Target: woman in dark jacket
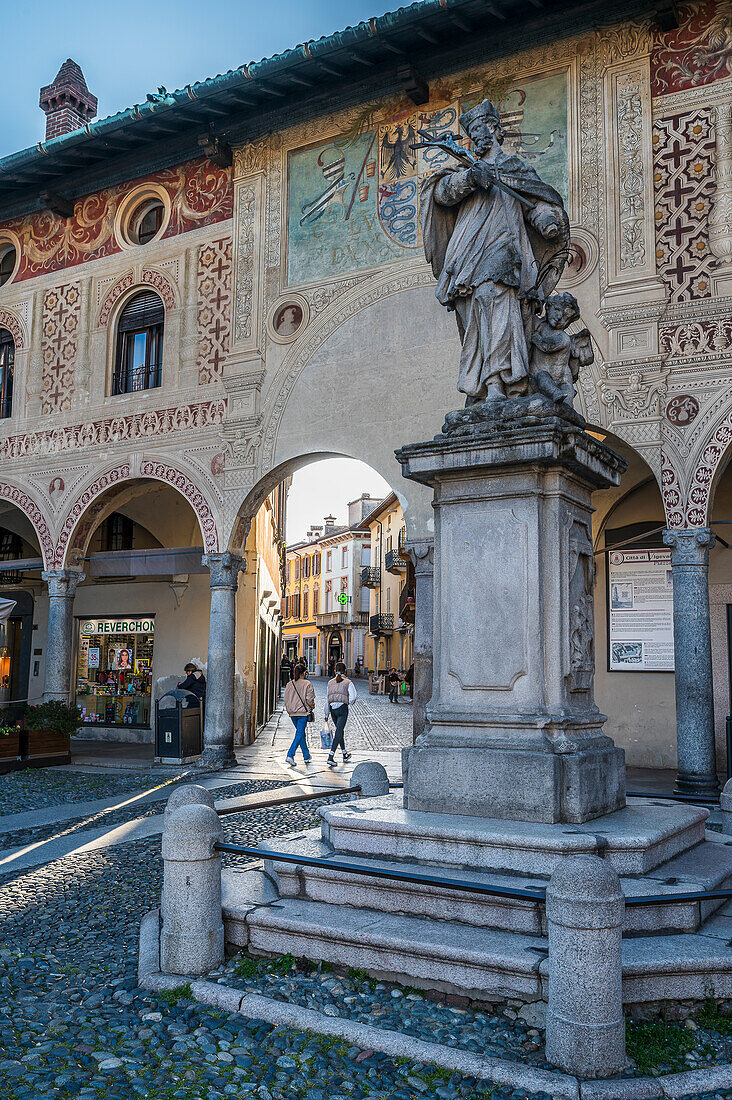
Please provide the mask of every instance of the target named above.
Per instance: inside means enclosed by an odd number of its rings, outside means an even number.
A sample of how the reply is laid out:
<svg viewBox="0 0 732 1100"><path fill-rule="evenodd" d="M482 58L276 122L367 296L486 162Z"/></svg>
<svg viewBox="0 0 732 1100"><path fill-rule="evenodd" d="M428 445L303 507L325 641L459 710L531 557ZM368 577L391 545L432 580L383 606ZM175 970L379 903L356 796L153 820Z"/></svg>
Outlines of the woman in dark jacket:
<svg viewBox="0 0 732 1100"><path fill-rule="evenodd" d="M193 663L187 663L184 668L186 675L185 679L179 682L177 686L179 689L186 690L198 697L199 703L199 707L205 701L206 689L206 681L204 675ZM185 706L192 706L196 705L190 699L186 699L183 704Z"/></svg>

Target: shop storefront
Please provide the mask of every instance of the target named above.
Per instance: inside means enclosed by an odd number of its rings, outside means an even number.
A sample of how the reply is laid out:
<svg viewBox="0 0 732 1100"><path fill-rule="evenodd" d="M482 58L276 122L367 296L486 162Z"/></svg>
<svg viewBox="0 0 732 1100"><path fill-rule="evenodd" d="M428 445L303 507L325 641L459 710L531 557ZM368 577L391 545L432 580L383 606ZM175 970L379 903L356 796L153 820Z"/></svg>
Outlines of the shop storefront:
<svg viewBox="0 0 732 1100"><path fill-rule="evenodd" d="M126 618L86 618L78 620L78 633L76 671L76 702L81 711L83 723L111 727L126 726L149 729L151 722L152 677L155 621L152 615Z"/></svg>

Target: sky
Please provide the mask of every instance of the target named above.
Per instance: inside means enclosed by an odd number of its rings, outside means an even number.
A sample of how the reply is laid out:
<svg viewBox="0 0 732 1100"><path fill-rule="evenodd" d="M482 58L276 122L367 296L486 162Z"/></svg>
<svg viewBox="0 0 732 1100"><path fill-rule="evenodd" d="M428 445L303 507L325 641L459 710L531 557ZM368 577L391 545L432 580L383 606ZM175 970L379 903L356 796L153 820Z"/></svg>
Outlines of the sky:
<svg viewBox="0 0 732 1100"><path fill-rule="evenodd" d="M61 4L56 0L0 0L3 40L15 48L4 50L2 104L0 115L0 157L33 145L45 136L45 117L38 105L40 88L52 82L62 63L70 56L82 67L90 91L99 98L98 117L103 118L145 100L146 94L163 85L170 91L323 36L400 6L400 0L259 0L127 0L121 6L105 0L74 0L73 4Z"/></svg>
<svg viewBox="0 0 732 1100"><path fill-rule="evenodd" d="M367 492L377 499L382 499L391 492L391 486L368 465L360 461L345 458L323 459L305 467L294 473L287 503L287 543L292 544L305 538L308 528L313 524L322 524L326 515L335 515L337 524L345 524L347 517L347 504Z"/></svg>

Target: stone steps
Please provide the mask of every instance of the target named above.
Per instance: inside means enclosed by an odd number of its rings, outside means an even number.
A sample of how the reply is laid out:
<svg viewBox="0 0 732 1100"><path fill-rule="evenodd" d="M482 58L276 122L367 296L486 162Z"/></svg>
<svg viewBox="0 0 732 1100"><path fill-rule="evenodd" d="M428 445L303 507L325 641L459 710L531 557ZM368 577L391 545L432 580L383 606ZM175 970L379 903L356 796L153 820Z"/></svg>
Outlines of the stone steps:
<svg viewBox="0 0 732 1100"><path fill-rule="evenodd" d="M409 916L458 921L465 925L532 935L546 935L546 927L543 902L472 894L448 887L426 886L294 863L264 862L269 877L278 884L280 896L355 907ZM399 863L343 853L335 853L315 829L276 842L276 849L291 855L348 862L365 869L398 869L440 878L454 878L518 889L545 889L549 879L541 876L518 876L505 873L438 865ZM673 870L663 877L663 865L651 876L620 878L626 897L709 889L732 882L732 847L721 849L711 844L711 859L703 843L673 861ZM696 932L700 925L699 904L691 902L669 906L631 906L626 911L625 933ZM718 901L705 904L705 916L724 903Z"/></svg>
<svg viewBox="0 0 732 1100"><path fill-rule="evenodd" d="M339 966L361 968L374 975L401 983L461 991L472 998L489 1000L507 997L530 1000L547 997L547 941L539 937L479 928L452 921L438 921L284 897L270 906L251 908L245 915L248 933L248 950L254 955L290 952L295 956L327 961ZM711 994L721 1000L732 997L732 951L723 937L684 934L676 936L649 936L626 939L623 944L623 997L626 1005L703 998Z"/></svg>
<svg viewBox="0 0 732 1100"><path fill-rule="evenodd" d="M621 875L643 875L704 840L704 825L709 811L650 798L630 799L625 808L581 825L527 823L404 810L398 795L386 796L321 808L323 838L337 851L371 857L454 865L532 875L550 875L560 861L570 855L583 854L598 855L608 860Z"/></svg>

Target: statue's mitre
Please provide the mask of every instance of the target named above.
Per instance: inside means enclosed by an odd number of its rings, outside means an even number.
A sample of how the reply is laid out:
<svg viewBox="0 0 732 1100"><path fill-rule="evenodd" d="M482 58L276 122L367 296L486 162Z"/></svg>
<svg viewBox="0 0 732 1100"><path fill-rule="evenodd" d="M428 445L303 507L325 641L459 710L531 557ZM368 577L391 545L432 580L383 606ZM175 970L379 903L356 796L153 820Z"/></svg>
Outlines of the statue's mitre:
<svg viewBox="0 0 732 1100"><path fill-rule="evenodd" d="M485 99L463 114L459 118L460 125L466 132L470 123L480 118L489 118L500 123L500 117L499 112L495 104L488 99Z"/></svg>

